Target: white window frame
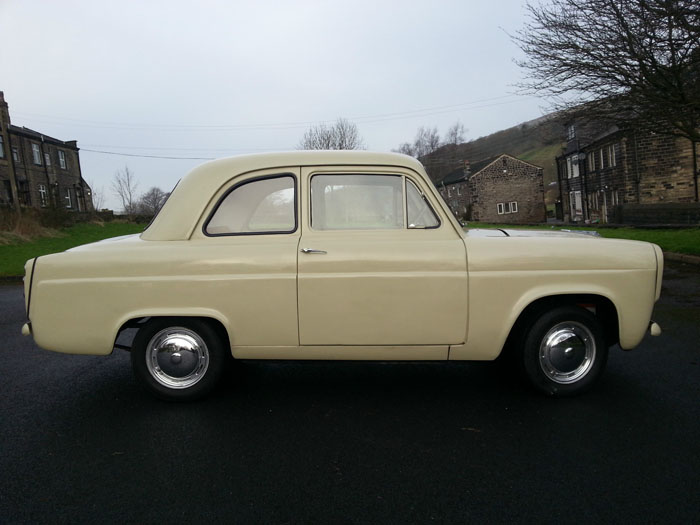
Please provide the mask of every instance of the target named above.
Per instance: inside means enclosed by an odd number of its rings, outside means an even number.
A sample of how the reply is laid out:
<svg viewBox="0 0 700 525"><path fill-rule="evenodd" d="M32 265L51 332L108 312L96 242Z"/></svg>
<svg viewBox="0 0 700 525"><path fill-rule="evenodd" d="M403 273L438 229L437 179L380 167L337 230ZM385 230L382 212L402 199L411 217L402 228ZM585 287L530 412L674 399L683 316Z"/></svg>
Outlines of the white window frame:
<svg viewBox="0 0 700 525"><path fill-rule="evenodd" d="M67 166L65 152L61 150L58 150L58 155L60 168L63 169L67 169Z"/></svg>
<svg viewBox="0 0 700 525"><path fill-rule="evenodd" d="M570 208L570 212L571 218L582 216L583 212L583 206L581 192L577 190L569 192Z"/></svg>
<svg viewBox="0 0 700 525"><path fill-rule="evenodd" d="M595 157L594 153L590 152L592 153L588 153L587 157L588 163L588 171L591 172L595 171Z"/></svg>
<svg viewBox="0 0 700 525"><path fill-rule="evenodd" d="M576 132L575 125L572 124L568 126L567 134L567 138L568 140L572 140L576 138Z"/></svg>
<svg viewBox="0 0 700 525"><path fill-rule="evenodd" d="M604 169L605 165L604 164L604 155L603 148L600 148L599 151L600 169Z"/></svg>
<svg viewBox="0 0 700 525"><path fill-rule="evenodd" d="M64 197L67 203L65 208L72 208L72 201L70 188L65 188L64 194L65 193Z"/></svg>
<svg viewBox="0 0 700 525"><path fill-rule="evenodd" d="M36 165L40 166L42 165L41 154L40 148L38 144L32 143L32 149L33 163Z"/></svg>
<svg viewBox="0 0 700 525"><path fill-rule="evenodd" d="M571 179L573 171L572 166L572 158L567 156L566 161L567 179Z"/></svg>
<svg viewBox="0 0 700 525"><path fill-rule="evenodd" d="M44 160L46 167L51 166L50 154L47 152L45 152L44 155Z"/></svg>
<svg viewBox="0 0 700 525"><path fill-rule="evenodd" d="M517 201L512 201L508 204L510 204L510 212L512 213L516 213L518 212L518 208Z"/></svg>
<svg viewBox="0 0 700 525"><path fill-rule="evenodd" d="M505 212L504 207L504 203L497 203L497 211L498 215L503 215Z"/></svg>
<svg viewBox="0 0 700 525"><path fill-rule="evenodd" d="M457 195L460 196L461 194L461 185L457 185L456 187L457 191Z"/></svg>
<svg viewBox="0 0 700 525"><path fill-rule="evenodd" d="M46 207L48 204L48 194L46 186L44 184L40 184L38 187L38 191L40 199L39 199L41 207Z"/></svg>
<svg viewBox="0 0 700 525"><path fill-rule="evenodd" d="M616 166L616 157L615 146L616 145L612 144L608 147L608 160L609 166L614 167Z"/></svg>
<svg viewBox="0 0 700 525"><path fill-rule="evenodd" d="M12 157L14 162L19 163L21 162L20 159L18 147L14 146L12 148Z"/></svg>

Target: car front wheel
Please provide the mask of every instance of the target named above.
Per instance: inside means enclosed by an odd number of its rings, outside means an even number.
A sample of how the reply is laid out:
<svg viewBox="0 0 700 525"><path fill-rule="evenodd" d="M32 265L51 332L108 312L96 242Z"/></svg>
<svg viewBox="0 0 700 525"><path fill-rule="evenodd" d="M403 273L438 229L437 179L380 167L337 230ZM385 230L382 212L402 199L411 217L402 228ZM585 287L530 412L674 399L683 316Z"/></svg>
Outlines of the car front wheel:
<svg viewBox="0 0 700 525"><path fill-rule="evenodd" d="M131 360L134 373L139 382L155 395L163 399L173 401L189 401L201 398L211 391L219 381L223 371L226 357L225 349L220 337L210 324L200 319L174 318L162 319L154 318L136 334L131 352Z"/></svg>
<svg viewBox="0 0 700 525"><path fill-rule="evenodd" d="M558 307L538 317L525 334L522 344L521 365L526 377L534 387L550 395L559 396L575 395L586 391L599 379L606 365L608 350L602 327L595 315L584 308L576 306Z"/></svg>

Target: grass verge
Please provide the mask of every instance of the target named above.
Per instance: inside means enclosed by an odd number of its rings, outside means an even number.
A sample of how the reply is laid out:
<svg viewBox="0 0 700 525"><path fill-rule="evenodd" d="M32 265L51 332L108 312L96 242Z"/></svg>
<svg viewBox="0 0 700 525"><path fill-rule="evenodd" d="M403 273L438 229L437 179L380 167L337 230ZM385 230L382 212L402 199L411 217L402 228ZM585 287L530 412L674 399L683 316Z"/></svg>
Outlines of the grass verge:
<svg viewBox="0 0 700 525"><path fill-rule="evenodd" d="M34 257L63 251L73 247L112 237L142 232L145 225L139 224L110 222L102 224L86 223L59 230L54 236L40 238L27 242L18 238L14 241L9 239L9 244L0 245L0 276L8 276L23 275L25 262L29 259Z"/></svg>
<svg viewBox="0 0 700 525"><path fill-rule="evenodd" d="M596 225L592 225L585 227L555 226L555 230L563 229L574 230L593 230L598 232L602 237L635 240L650 242L658 245L665 251L700 256L700 228L668 229L656 229L603 227ZM520 226L502 225L471 222L469 228L497 228L520 229L550 229L546 226Z"/></svg>

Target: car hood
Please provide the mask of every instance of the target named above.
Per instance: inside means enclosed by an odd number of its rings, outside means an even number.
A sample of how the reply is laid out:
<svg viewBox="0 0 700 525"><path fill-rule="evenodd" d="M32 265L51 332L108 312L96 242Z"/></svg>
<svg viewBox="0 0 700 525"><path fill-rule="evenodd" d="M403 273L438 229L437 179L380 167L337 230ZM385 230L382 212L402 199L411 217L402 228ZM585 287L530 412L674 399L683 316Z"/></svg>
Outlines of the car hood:
<svg viewBox="0 0 700 525"><path fill-rule="evenodd" d="M474 228L464 230L465 237L472 238L495 237L525 237L529 238L533 237L566 238L591 238L600 237L597 231L589 230L584 230L576 231L563 229L561 230L552 230L503 229L497 228L485 229Z"/></svg>

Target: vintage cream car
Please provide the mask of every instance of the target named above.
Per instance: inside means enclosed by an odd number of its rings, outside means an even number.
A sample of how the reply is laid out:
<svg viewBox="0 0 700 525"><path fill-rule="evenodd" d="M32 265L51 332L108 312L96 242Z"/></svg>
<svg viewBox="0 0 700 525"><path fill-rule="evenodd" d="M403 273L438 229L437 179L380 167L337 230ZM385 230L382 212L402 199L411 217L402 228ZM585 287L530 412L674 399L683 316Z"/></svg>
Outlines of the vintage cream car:
<svg viewBox="0 0 700 525"><path fill-rule="evenodd" d="M138 328L130 348L134 374L148 389L164 399L187 400L201 397L215 387L228 359L432 361L493 360L506 353L535 387L551 395L571 395L587 389L602 373L612 344L629 350L639 344L648 329L660 331L650 318L661 289L663 254L657 245L552 231L462 230L417 160L402 155L361 152L294 152L236 157L204 163L181 180L159 214L142 234L112 239L29 260L26 265L25 293L28 321L22 332L32 335L40 347L57 352L110 355L122 330Z"/></svg>

